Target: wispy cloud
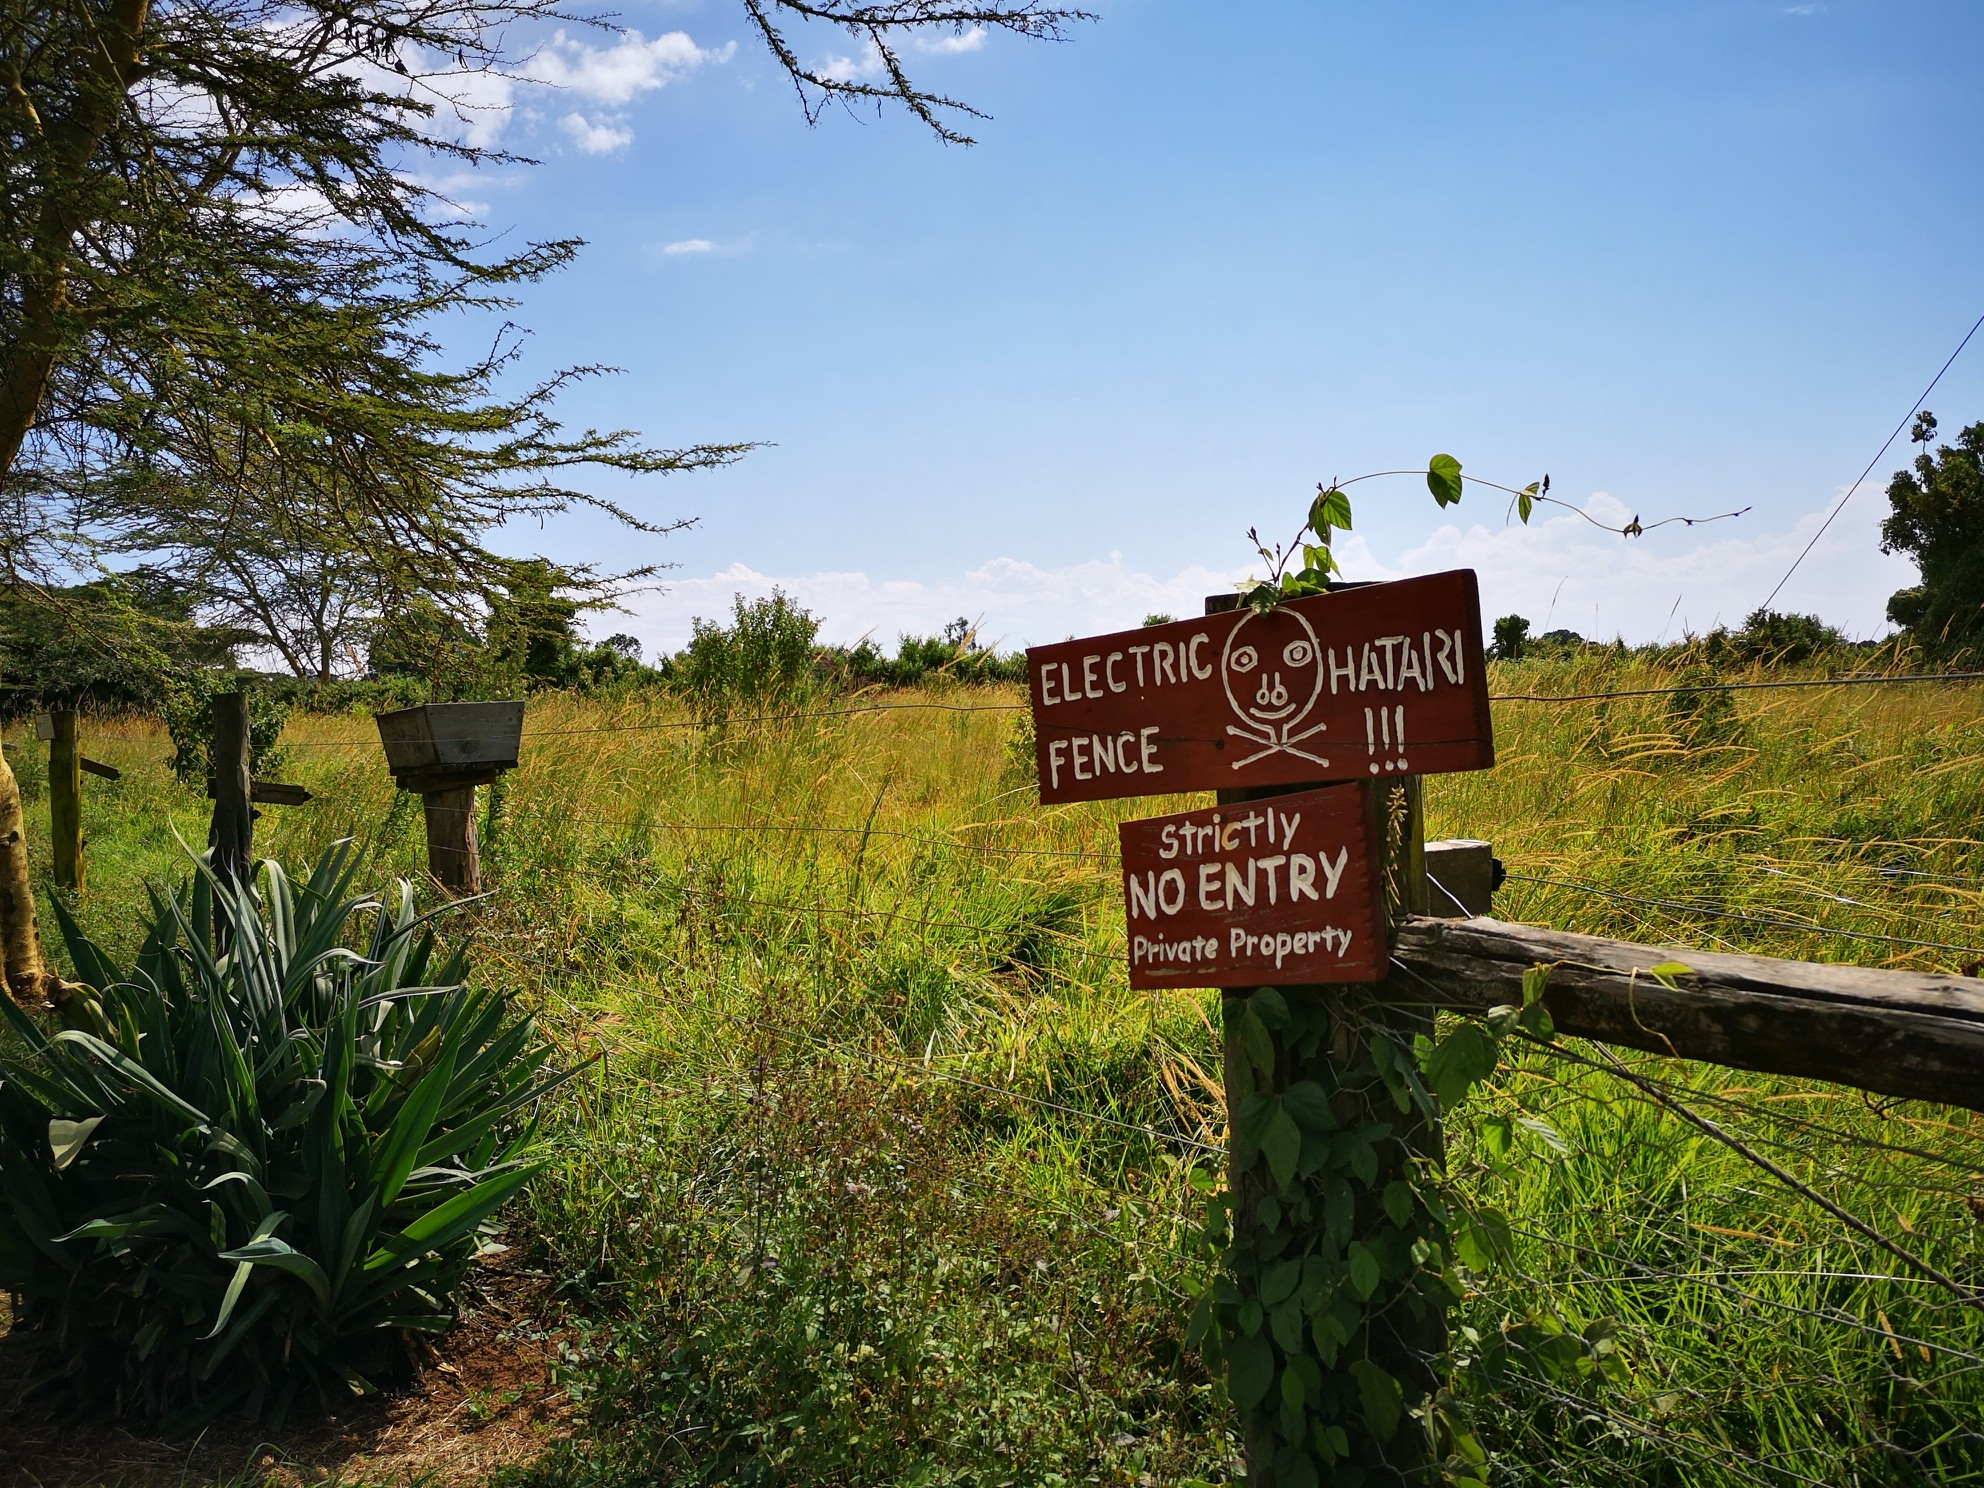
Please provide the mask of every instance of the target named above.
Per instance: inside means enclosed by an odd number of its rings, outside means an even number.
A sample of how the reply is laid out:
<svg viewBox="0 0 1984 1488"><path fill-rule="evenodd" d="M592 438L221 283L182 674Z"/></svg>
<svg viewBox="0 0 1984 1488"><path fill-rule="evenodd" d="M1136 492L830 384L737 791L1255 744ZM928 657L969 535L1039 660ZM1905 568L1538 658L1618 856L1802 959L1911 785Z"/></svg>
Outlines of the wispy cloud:
<svg viewBox="0 0 1984 1488"><path fill-rule="evenodd" d="M918 37L912 42L917 51L935 55L969 53L979 51L986 42L988 33L982 25L975 25L967 30L939 37Z"/></svg>
<svg viewBox="0 0 1984 1488"><path fill-rule="evenodd" d="M891 650L899 633L933 634L958 615L978 622L982 641L1005 648L1135 625L1152 611L1184 616L1201 612L1204 595L1228 589L1239 574L1196 567L1164 579L1131 569L1116 557L1063 567L1047 567L1003 557L966 572L927 580L878 577L856 570L778 577L739 563L706 577L676 580L663 592L630 599L631 616L614 618L613 624L639 636L651 648L678 649L689 639L693 617L727 619L734 596L759 597L781 587L823 619L822 639L850 643L867 634Z"/></svg>
<svg viewBox="0 0 1984 1488"><path fill-rule="evenodd" d="M651 261L709 257L729 257L751 253L756 245L756 233L736 238L689 237L653 242L644 246L643 253Z"/></svg>
<svg viewBox="0 0 1984 1488"><path fill-rule="evenodd" d="M1811 0L1811 3L1802 3L1786 7L1782 13L1789 15L1804 17L1825 13L1829 9L1827 5L1816 0Z"/></svg>

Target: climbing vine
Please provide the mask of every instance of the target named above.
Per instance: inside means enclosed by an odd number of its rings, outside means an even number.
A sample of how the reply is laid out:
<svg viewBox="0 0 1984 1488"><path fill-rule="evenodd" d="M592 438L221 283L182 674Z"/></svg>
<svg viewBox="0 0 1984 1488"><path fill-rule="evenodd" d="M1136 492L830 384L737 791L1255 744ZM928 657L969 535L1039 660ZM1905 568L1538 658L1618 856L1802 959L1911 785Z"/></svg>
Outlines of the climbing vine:
<svg viewBox="0 0 1984 1488"><path fill-rule="evenodd" d="M1467 1273L1485 1273L1508 1256L1508 1227L1498 1213L1459 1201L1441 1169L1437 1122L1496 1068L1502 1039L1516 1033L1547 1039L1552 1031L1541 997L1545 971L1526 977L1524 1006L1494 1009L1484 1025L1460 1021L1435 1039L1430 1017L1377 1002L1349 988L1284 994L1269 986L1226 998L1223 1007L1229 1094L1240 1096L1232 1122L1230 1182L1222 1193L1208 1177L1207 1241L1220 1251L1220 1271L1196 1302L1187 1340L1201 1349L1242 1416L1250 1463L1271 1466L1273 1488L1406 1480L1478 1488L1487 1481L1487 1455L1465 1421L1452 1387L1453 1352L1443 1318L1463 1296Z"/></svg>

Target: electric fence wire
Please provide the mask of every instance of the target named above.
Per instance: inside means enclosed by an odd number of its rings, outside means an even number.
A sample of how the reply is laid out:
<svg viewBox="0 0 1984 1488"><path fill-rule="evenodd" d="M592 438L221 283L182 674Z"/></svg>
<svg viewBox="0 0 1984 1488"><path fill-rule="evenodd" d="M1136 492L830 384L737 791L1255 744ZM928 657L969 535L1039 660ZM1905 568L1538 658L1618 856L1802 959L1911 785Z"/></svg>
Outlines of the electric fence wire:
<svg viewBox="0 0 1984 1488"><path fill-rule="evenodd" d="M1028 711L1028 702L964 704L920 701L730 717L720 720L672 719L570 728L532 728L523 733L523 740L689 730L716 731L738 725L793 723L911 711L937 711L962 714L989 712L1016 713ZM1541 693L1489 694L1490 702L1558 704L1595 702L1623 698L1674 696L1737 691L1824 688L1984 681L1984 671L1967 671L1742 681L1723 681L1569 694ZM377 747L371 739L348 740L294 740L284 748L325 749ZM439 737L437 743L462 742Z"/></svg>
<svg viewBox="0 0 1984 1488"><path fill-rule="evenodd" d="M1766 611L1836 518L1917 413L1957 358L1984 324L1984 315L1979 316L1921 394L1914 402L1857 479L1840 499L1767 597L1761 609Z"/></svg>
<svg viewBox="0 0 1984 1488"><path fill-rule="evenodd" d="M1760 927L1925 949L1942 950L1984 959L1984 948L1952 943L1837 928L1790 919L1779 919L1705 905L1627 894L1573 881L1539 875L1508 872L1507 881L1539 884L1571 890L1614 901L1756 925Z"/></svg>

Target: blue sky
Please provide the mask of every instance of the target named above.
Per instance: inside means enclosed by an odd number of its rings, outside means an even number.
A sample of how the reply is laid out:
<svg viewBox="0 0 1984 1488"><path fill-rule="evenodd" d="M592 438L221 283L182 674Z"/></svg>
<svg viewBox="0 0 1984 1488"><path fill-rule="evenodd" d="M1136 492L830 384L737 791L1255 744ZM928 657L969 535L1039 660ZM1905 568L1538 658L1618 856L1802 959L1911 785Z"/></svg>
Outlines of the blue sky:
<svg viewBox="0 0 1984 1488"><path fill-rule="evenodd" d="M572 561L676 563L668 589L594 625L672 647L701 615L780 582L824 616L829 637L930 629L963 612L1008 646L1134 623L1150 608L1181 612L1249 568L1245 527L1293 528L1317 482L1456 453L1469 471L1518 486L1548 471L1556 494L1618 521L1754 507L1743 519L1624 541L1565 515L1512 531L1486 491L1443 515L1416 480L1359 485L1347 566L1367 578L1475 565L1488 610L1636 641L1739 620L1762 599L1984 307L1984 93L1975 86L1984 10L1972 0L1662 0L1652 3L1186 5L1175 0L1099 0L1104 17L1059 46L978 37L912 57L925 80L988 111L971 150L942 146L908 119L830 113L812 128L731 0L630 1L627 38L565 36L535 69L564 86L519 86L480 128L541 160L457 188L515 234L588 238L581 265L525 297L534 366L607 361L627 370L568 399L570 423L637 427L658 444L757 439L769 444L729 470L597 488L657 517L697 516L692 532L639 540L587 516L509 534L508 543ZM1867 635L1910 570L1874 546L1897 445L1778 601ZM1928 400L1948 432L1984 416L1984 334ZM825 34L800 41L810 61L859 51Z"/></svg>

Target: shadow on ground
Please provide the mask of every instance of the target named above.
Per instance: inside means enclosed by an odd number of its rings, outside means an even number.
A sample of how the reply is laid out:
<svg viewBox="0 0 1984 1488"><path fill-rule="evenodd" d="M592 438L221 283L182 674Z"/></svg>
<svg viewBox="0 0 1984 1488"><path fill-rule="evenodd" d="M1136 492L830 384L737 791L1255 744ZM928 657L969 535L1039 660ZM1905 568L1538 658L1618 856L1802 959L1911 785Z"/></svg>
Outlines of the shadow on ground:
<svg viewBox="0 0 1984 1488"><path fill-rule="evenodd" d="M563 1326L545 1278L529 1270L513 1250L484 1265L459 1324L438 1342L413 1389L355 1404L339 1417L296 1420L273 1434L244 1421L222 1421L194 1439L170 1443L126 1429L110 1419L69 1417L38 1400L21 1400L22 1361L0 1346L0 1488L194 1488L215 1483L294 1488L325 1481L448 1488L478 1482L500 1466L529 1462L569 1433L570 1403L552 1371ZM0 1334L8 1322L4 1299L0 1299Z"/></svg>

